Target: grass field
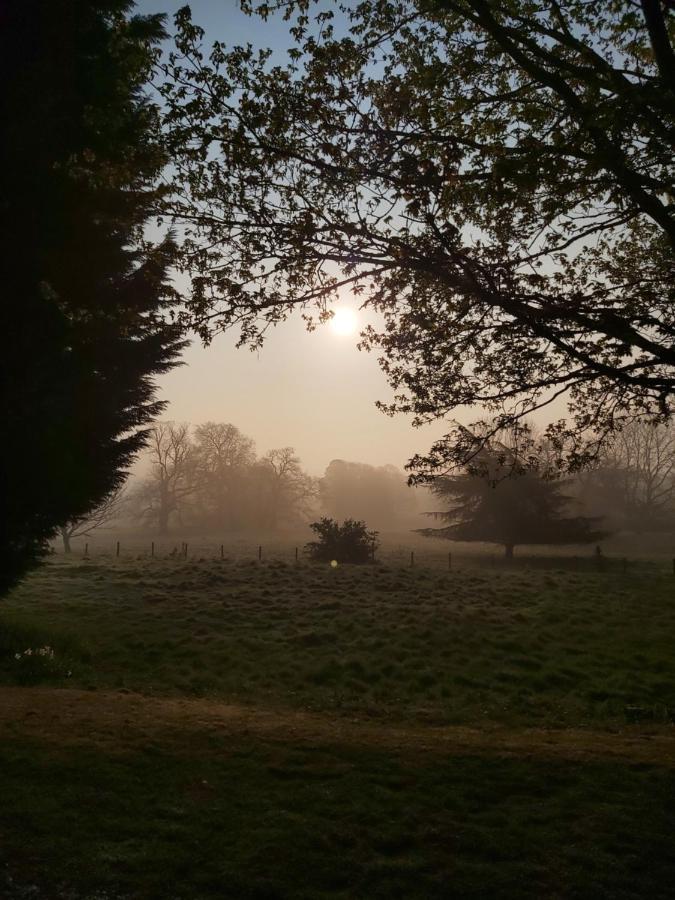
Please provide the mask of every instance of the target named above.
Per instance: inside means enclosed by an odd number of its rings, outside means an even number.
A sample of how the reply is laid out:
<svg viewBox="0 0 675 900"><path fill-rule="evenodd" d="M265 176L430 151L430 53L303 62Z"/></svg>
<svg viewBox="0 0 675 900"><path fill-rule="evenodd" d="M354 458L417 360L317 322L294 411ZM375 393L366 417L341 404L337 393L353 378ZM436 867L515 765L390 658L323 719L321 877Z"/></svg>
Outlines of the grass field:
<svg viewBox="0 0 675 900"><path fill-rule="evenodd" d="M0 897L157 897L672 897L675 880L675 741L671 720L675 707L675 580L661 566L590 573L562 568L452 571L379 565L336 568L284 562L97 558L53 561L18 588L0 608ZM55 655L25 654L49 646Z"/></svg>

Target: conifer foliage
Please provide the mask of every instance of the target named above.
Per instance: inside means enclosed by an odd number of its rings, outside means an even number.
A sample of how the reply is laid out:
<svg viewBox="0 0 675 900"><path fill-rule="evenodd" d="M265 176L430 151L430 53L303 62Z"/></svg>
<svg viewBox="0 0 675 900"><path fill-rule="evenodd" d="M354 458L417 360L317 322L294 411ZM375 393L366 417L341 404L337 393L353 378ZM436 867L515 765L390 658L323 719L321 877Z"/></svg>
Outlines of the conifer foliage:
<svg viewBox="0 0 675 900"><path fill-rule="evenodd" d="M493 446L486 445L477 453L468 469L463 474L440 477L430 483L431 492L448 508L429 514L447 523L443 528L419 529L424 536L445 538L457 541L494 543L504 546L506 558L512 558L517 545L547 545L582 544L599 540L607 534L597 528L600 519L569 515L571 498L564 492L566 482L531 459L526 462L520 460L513 450L503 445Z"/></svg>
<svg viewBox="0 0 675 900"><path fill-rule="evenodd" d="M160 138L158 108L147 99L145 88L163 32L161 16L132 16L133 3L121 0L6 0L0 10L0 65L2 69L2 183L0 206L4 229L2 262L5 338L0 364L2 409L7 423L0 458L0 487L3 505L0 529L0 593L40 558L56 528L96 507L119 486L132 459L145 440L144 426L160 411L152 377L175 365L182 343L170 315L176 299L166 274L176 250L171 236L151 245L144 232L158 203L157 178L166 161Z"/></svg>

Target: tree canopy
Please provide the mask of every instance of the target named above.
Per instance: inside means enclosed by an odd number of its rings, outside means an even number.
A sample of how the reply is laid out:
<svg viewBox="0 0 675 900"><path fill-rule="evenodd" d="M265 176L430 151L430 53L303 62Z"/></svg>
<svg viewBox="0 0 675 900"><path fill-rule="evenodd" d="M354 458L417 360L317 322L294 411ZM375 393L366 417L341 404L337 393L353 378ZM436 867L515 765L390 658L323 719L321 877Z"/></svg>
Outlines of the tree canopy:
<svg viewBox="0 0 675 900"><path fill-rule="evenodd" d="M151 469L132 494L133 505L138 518L155 527L160 535L167 535L174 524L220 531L256 529L276 531L306 523L312 514L317 491L316 480L305 472L293 447L274 448L258 458L254 442L231 423L205 422L193 428L188 423L158 422L151 430L146 456Z"/></svg>
<svg viewBox="0 0 675 900"><path fill-rule="evenodd" d="M318 540L306 543L305 549L312 560L336 563L354 563L361 564L373 561L376 550L379 544L377 531L369 531L365 522L347 518L342 524L328 517L323 517L318 521L309 525L316 535Z"/></svg>
<svg viewBox="0 0 675 900"><path fill-rule="evenodd" d="M7 424L1 444L0 487L3 503L0 530L0 592L37 560L58 527L85 515L113 494L126 475L126 468L147 437L143 427L162 409L154 397L154 377L174 365L182 345L171 315L177 299L167 274L176 249L170 237L153 246L144 230L159 201L158 178L166 162L157 107L147 99L145 88L155 63L156 46L164 34L161 16L129 16L133 4L124 0L7 0L0 8L0 65L2 69L2 187L0 203L3 222L2 276L5 328L0 370L2 410Z"/></svg>
<svg viewBox="0 0 675 900"><path fill-rule="evenodd" d="M580 460L579 436L599 438L631 417L666 418L671 414L675 367L673 303L675 80L672 7L657 0L568 0L503 0L370 0L343 7L300 0L282 3L295 42L288 65L271 65L270 53L247 47L202 46L203 33L184 8L177 16L176 50L166 67L165 98L175 164L175 195L166 210L188 227L184 264L193 274L194 293L189 318L207 341L215 331L237 324L244 342L260 343L266 327L299 306L322 315L339 291L351 289L384 323L369 328L362 343L377 350L396 397L384 410L411 412L418 422L451 415L458 406L482 404L498 419L498 428L565 395L571 415L550 429L562 456L572 463ZM428 472L463 460L453 435L417 466ZM274 4L247 2L243 8L268 17Z"/></svg>

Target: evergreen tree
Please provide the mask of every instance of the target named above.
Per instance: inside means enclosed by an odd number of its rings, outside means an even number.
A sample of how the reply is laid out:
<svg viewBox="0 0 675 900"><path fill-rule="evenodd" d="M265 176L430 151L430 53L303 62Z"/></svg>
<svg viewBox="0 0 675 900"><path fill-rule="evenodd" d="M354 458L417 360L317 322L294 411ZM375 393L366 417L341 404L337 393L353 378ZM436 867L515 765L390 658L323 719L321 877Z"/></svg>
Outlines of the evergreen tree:
<svg viewBox="0 0 675 900"><path fill-rule="evenodd" d="M531 463L525 465L505 446L484 448L477 456L464 474L437 478L430 486L432 493L448 505L449 509L429 514L448 523L445 527L436 529L429 528L418 531L425 536L459 541L495 543L504 546L506 558L512 558L515 546L525 544L549 545L589 543L601 539L606 533L596 529L599 519L566 515L571 498L563 492L566 482Z"/></svg>
<svg viewBox="0 0 675 900"><path fill-rule="evenodd" d="M4 225L2 263L5 339L0 364L2 407L7 424L0 459L0 487L3 505L0 528L0 592L4 591L40 558L56 528L96 507L123 482L126 468L147 437L143 427L159 412L153 377L174 365L182 344L170 312L177 299L166 274L176 251L170 236L155 246L145 240L145 231L161 197L156 184L165 159L160 136L158 108L146 98L144 88L153 68L157 42L163 37L162 16L129 16L133 4L124 0L6 0L0 10L0 64L2 68L3 174L0 207Z"/></svg>

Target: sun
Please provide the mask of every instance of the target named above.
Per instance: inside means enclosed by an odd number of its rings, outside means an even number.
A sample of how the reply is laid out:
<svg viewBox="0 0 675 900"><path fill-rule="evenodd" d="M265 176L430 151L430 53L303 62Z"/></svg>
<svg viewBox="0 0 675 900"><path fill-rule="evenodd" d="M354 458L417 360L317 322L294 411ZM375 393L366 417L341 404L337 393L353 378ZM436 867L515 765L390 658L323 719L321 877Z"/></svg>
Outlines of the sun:
<svg viewBox="0 0 675 900"><path fill-rule="evenodd" d="M333 310L334 314L330 321L330 325L334 333L340 336L347 336L355 333L358 327L358 318L356 313L352 309L345 307L339 307Z"/></svg>

